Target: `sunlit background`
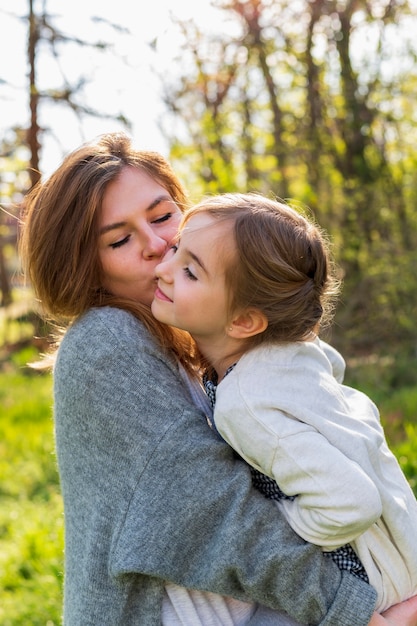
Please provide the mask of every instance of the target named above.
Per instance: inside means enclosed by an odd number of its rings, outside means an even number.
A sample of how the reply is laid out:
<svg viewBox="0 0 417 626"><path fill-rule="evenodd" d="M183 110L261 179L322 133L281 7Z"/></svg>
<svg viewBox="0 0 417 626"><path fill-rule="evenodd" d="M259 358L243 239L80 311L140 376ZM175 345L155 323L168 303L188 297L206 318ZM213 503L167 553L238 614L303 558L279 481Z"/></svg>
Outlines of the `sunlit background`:
<svg viewBox="0 0 417 626"><path fill-rule="evenodd" d="M128 131L138 146L167 153L168 149L158 124L164 112L161 93L164 78L172 75L174 57L181 53L178 43L178 30L174 21L192 19L206 30L227 28L227 24L208 0L193 2L189 0L155 0L145 3L128 0L105 2L101 0L48 0L46 7L55 27L67 36L93 45L100 41L110 46L107 51L101 51L74 43L63 43L57 46L58 59L41 47L37 59L37 77L40 90L78 82L81 75L88 79L78 99L104 114L116 115L123 113L132 124ZM28 40L28 12L29 0L0 0L0 68L0 136L4 137L10 127L29 125L27 44ZM64 153L102 132L122 129L123 125L112 120L95 116L83 116L81 120L63 104L42 102L39 111L40 126L49 130L42 136L41 169L45 175L56 166ZM34 0L34 10L39 11L44 4L40 0Z"/></svg>

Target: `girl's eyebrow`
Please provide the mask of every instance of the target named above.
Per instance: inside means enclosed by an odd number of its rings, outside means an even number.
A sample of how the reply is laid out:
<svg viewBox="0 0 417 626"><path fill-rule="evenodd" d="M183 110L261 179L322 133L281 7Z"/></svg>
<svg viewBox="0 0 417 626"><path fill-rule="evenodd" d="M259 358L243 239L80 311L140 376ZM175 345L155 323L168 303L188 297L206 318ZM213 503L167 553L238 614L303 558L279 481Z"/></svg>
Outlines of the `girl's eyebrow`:
<svg viewBox="0 0 417 626"><path fill-rule="evenodd" d="M196 262L203 271L205 274L209 275L209 273L207 269L201 259L194 253L187 249L186 248L185 252L192 260Z"/></svg>
<svg viewBox="0 0 417 626"><path fill-rule="evenodd" d="M145 214L151 211L157 206L163 202L174 202L171 196L167 195L160 195L155 198L145 209ZM99 232L100 235L104 234L110 231L125 227L127 223L126 221L121 221L106 225L101 228Z"/></svg>

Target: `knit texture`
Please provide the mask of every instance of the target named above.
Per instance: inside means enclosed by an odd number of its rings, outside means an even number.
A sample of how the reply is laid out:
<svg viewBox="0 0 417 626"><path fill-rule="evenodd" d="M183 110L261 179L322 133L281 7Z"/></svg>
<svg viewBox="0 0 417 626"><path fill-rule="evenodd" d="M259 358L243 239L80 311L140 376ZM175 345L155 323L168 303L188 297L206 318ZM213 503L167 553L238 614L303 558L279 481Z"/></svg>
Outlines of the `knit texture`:
<svg viewBox="0 0 417 626"><path fill-rule="evenodd" d="M68 330L59 349L54 375L54 406L57 454L65 511L65 555L64 626L160 626L165 580L190 588L206 590L285 611L302 623L326 626L366 626L372 613L375 594L370 586L341 571L312 545L307 544L293 532L274 504L252 489L249 468L234 458L233 451L208 428L204 415L195 408L179 376L177 365L157 347L148 333L134 317L119 309L104 308L91 310Z"/></svg>

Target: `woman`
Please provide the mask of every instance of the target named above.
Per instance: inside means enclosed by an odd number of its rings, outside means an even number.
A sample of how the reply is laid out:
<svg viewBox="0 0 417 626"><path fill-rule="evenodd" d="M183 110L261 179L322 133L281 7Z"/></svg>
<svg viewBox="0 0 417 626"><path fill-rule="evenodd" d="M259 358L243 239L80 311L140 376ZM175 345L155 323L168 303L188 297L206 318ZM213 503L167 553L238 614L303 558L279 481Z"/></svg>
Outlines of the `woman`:
<svg viewBox="0 0 417 626"><path fill-rule="evenodd" d="M48 317L70 323L59 348L54 369L54 407L57 453L65 513L65 557L64 626L169 625L294 624L271 610L283 611L302 623L345 626L390 624L417 625L417 610L412 602L397 607L386 619L373 613L375 591L322 557L320 550L298 538L269 501L252 489L249 470L207 427L203 413L191 400L199 398L189 337L156 322L149 311L156 283L154 270L175 234L187 197L165 160L155 153L133 151L126 136L111 133L69 155L51 178L33 190L26 199L21 249L27 273Z"/></svg>

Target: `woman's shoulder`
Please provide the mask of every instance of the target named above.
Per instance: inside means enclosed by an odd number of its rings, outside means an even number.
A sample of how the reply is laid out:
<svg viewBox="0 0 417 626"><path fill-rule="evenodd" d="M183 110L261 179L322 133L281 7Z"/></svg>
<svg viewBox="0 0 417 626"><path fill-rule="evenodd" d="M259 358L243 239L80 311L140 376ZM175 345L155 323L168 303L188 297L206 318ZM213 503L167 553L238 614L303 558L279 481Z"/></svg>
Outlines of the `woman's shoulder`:
<svg viewBox="0 0 417 626"><path fill-rule="evenodd" d="M92 308L73 322L64 337L64 340L68 338L73 339L77 337L83 338L88 336L88 341L94 340L96 341L103 337L111 338L113 336L119 341L127 340L131 342L138 341L148 341L154 344L154 340L141 321L128 311L115 307L106 306L102 307Z"/></svg>
<svg viewBox="0 0 417 626"><path fill-rule="evenodd" d="M58 359L85 359L91 362L95 360L99 361L108 358L120 358L123 354L123 361L133 357L137 362L139 354L142 362L146 359L146 355L162 360L166 363L173 361L157 342L141 321L129 312L115 307L102 307L91 309L75 321L66 332L58 350Z"/></svg>

